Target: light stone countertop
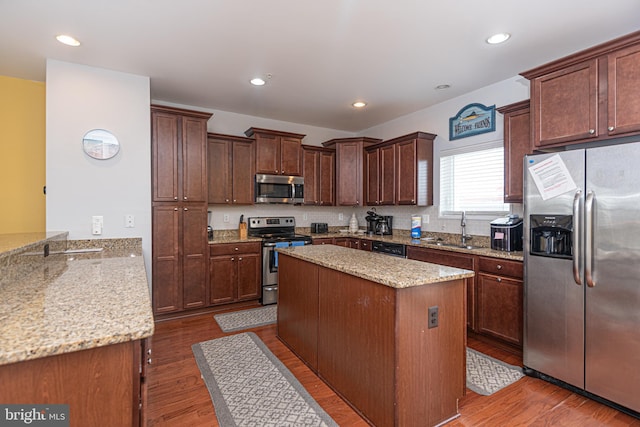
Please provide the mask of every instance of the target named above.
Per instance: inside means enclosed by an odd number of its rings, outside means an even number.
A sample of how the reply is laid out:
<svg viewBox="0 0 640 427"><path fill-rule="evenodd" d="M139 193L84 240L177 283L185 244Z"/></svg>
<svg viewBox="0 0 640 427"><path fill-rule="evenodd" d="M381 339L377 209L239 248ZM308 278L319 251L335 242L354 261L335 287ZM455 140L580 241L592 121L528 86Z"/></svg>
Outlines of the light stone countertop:
<svg viewBox="0 0 640 427"><path fill-rule="evenodd" d="M276 249L281 253L358 277L398 289L466 278L475 276L473 271L445 266L359 250L332 245L308 245L295 247Z"/></svg>
<svg viewBox="0 0 640 427"><path fill-rule="evenodd" d="M41 255L15 253L16 263L2 267L1 274L11 277L0 285L0 365L146 338L154 333L154 322L144 262L141 253L130 253L129 248L120 253L106 251L83 253L58 253L45 258Z"/></svg>

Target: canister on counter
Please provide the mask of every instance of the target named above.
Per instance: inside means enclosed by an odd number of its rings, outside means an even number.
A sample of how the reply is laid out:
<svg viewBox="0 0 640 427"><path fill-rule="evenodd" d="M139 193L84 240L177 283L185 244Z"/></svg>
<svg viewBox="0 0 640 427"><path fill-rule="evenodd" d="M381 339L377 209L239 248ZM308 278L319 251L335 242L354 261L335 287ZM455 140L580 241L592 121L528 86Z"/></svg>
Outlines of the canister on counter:
<svg viewBox="0 0 640 427"><path fill-rule="evenodd" d="M421 216L417 215L413 215L411 218L411 237L415 239L419 239L421 236Z"/></svg>

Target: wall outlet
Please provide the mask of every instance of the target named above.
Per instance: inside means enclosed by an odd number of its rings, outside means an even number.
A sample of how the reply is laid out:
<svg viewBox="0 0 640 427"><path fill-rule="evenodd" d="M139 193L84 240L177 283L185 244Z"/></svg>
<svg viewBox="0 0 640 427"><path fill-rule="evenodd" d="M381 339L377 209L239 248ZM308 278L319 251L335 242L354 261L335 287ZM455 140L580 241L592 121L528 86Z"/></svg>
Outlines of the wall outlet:
<svg viewBox="0 0 640 427"><path fill-rule="evenodd" d="M100 235L102 234L103 226L103 216L92 216L92 234L95 235Z"/></svg>
<svg viewBox="0 0 640 427"><path fill-rule="evenodd" d="M224 214L223 217L223 222L228 223L230 221L229 214Z"/></svg>
<svg viewBox="0 0 640 427"><path fill-rule="evenodd" d="M434 328L438 326L438 306L433 306L428 308L428 329Z"/></svg>
<svg viewBox="0 0 640 427"><path fill-rule="evenodd" d="M125 215L125 228L134 228L135 226L135 220L134 215Z"/></svg>
<svg viewBox="0 0 640 427"><path fill-rule="evenodd" d="M422 214L422 220L423 224L429 224L429 219L430 219L428 214L424 214L423 216Z"/></svg>
<svg viewBox="0 0 640 427"><path fill-rule="evenodd" d="M308 220L308 214L306 213L303 214L303 219L304 221Z"/></svg>
<svg viewBox="0 0 640 427"><path fill-rule="evenodd" d="M338 220L340 221L344 220L344 216L343 213L339 213L338 216Z"/></svg>

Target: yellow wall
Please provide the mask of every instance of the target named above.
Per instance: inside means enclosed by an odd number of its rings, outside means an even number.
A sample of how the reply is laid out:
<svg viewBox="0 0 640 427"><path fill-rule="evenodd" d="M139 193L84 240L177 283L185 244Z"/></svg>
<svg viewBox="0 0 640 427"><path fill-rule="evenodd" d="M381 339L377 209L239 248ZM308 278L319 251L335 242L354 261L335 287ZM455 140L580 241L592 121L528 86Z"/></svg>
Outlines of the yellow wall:
<svg viewBox="0 0 640 427"><path fill-rule="evenodd" d="M45 83L0 76L0 234L13 233L38 232L46 231L46 213L45 196L43 192L46 177L45 170L46 156L45 107Z"/></svg>

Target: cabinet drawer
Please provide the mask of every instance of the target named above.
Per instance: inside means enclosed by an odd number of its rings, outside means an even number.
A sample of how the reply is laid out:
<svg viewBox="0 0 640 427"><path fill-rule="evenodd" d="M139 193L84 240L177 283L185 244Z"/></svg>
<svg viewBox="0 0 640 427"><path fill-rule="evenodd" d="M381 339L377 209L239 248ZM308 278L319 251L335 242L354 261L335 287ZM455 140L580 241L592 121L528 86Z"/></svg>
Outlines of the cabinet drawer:
<svg viewBox="0 0 640 427"><path fill-rule="evenodd" d="M519 261L513 261L495 258L483 257L479 257L479 271L504 276L509 276L521 279L523 278L523 263Z"/></svg>
<svg viewBox="0 0 640 427"><path fill-rule="evenodd" d="M241 254L254 253L259 254L261 247L261 243L257 242L249 242L245 243L221 244L214 244L210 245L210 256L222 255Z"/></svg>
<svg viewBox="0 0 640 427"><path fill-rule="evenodd" d="M407 246L407 258L421 261L470 270L474 270L474 256L455 253L451 251L412 247L414 246Z"/></svg>

